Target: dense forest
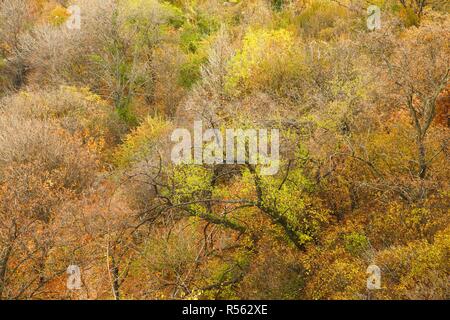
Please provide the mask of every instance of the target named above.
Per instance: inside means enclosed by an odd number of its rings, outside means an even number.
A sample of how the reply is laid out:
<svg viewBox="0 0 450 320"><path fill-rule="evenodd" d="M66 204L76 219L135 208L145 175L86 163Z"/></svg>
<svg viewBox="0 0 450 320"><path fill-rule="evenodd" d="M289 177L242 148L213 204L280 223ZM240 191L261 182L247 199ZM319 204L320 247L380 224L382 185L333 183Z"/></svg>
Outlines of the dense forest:
<svg viewBox="0 0 450 320"><path fill-rule="evenodd" d="M28 299L450 299L450 150L450 1L443 0L0 0L0 300ZM261 174L262 163L246 159L242 162L209 161L172 162L176 128L191 132L200 121L205 129L260 129L279 133L279 153L274 174ZM250 139L244 141L247 150L253 146Z"/></svg>

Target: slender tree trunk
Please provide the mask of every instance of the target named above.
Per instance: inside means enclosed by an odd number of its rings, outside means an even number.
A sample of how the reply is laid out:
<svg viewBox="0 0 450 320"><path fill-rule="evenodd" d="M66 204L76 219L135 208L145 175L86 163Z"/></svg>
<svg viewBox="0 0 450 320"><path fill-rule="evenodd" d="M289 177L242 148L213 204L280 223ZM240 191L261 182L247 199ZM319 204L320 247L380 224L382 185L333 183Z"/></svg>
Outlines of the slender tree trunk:
<svg viewBox="0 0 450 320"><path fill-rule="evenodd" d="M3 293L5 285L5 278L6 274L7 266L12 249L12 245L8 245L1 253L0 260L0 300L4 299L3 298Z"/></svg>
<svg viewBox="0 0 450 320"><path fill-rule="evenodd" d="M423 139L419 139L418 144L418 150L419 170L419 178L423 180L426 176L427 170L427 165L425 155L426 154L425 147L423 141Z"/></svg>
<svg viewBox="0 0 450 320"><path fill-rule="evenodd" d="M115 263L114 259L112 259L112 271L111 269L112 277L112 287L115 300L120 300L120 290L119 273L119 269L117 265Z"/></svg>

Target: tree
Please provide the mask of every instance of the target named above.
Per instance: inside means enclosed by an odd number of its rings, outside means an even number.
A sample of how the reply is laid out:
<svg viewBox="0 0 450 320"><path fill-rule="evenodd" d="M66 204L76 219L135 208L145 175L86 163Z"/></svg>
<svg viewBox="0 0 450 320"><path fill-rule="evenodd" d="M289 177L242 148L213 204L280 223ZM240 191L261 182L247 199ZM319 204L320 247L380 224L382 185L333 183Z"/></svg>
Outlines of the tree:
<svg viewBox="0 0 450 320"><path fill-rule="evenodd" d="M385 34L376 36L378 40L374 42L380 63L383 68L383 79L389 80L386 86L381 87L389 93L389 99L398 106L407 109L415 132L417 168L415 173L416 177L422 181L426 179L430 167L437 154L429 155L426 148L427 135L432 125L436 115L436 105L438 97L446 87L450 78L449 59L449 47L445 40L449 35L446 26L449 22L444 22L444 26L434 25L425 25L418 29L406 31L405 37L399 41ZM425 191L423 184L417 197L424 197ZM443 152L443 148L436 153Z"/></svg>

